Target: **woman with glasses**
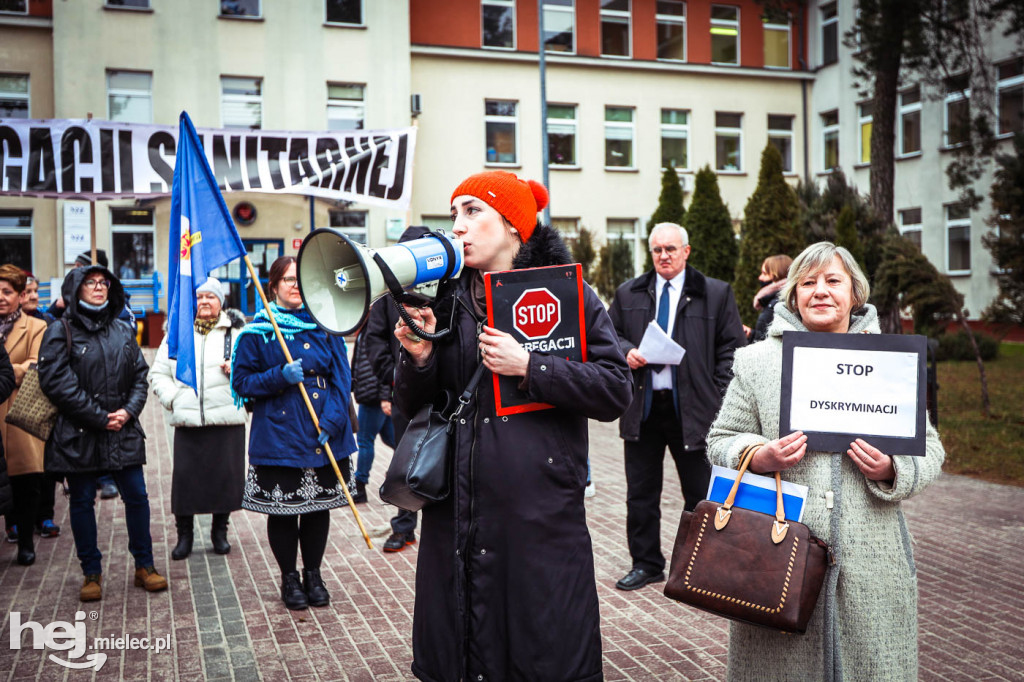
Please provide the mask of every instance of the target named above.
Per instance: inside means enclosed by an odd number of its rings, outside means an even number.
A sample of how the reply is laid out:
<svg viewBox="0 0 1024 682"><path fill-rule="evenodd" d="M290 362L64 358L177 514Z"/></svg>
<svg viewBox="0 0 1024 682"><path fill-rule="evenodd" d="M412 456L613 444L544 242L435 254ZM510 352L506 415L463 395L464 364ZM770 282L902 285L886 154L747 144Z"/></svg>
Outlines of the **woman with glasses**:
<svg viewBox="0 0 1024 682"><path fill-rule="evenodd" d="M347 504L343 489L327 457L327 444L333 453L347 485L351 477L350 455L357 451L348 411L352 378L343 337L329 335L320 330L303 304L296 278L295 257L279 257L271 266L268 287L274 317L294 360L288 363L264 309L238 335L231 371L232 387L240 402L250 403L253 413L249 445L249 463L242 508L266 514L269 544L282 573L281 598L287 608L295 610L327 605L331 599L319 571L329 535L330 510ZM298 388L303 383L322 427L318 434ZM296 567L298 548L302 552L303 570L301 581Z"/></svg>
<svg viewBox="0 0 1024 682"><path fill-rule="evenodd" d="M41 389L60 412L45 449L45 471L66 475L70 491L70 523L85 579L79 595L82 601L98 601L102 595L102 556L98 547L95 510L96 478L105 472L114 476L123 501L130 550L135 562L134 584L151 592L167 589L167 581L155 570L150 529L150 508L143 470L146 459L146 436L139 421L148 394L148 367L135 340L135 329L118 318L124 308L125 294L120 281L105 267L93 265L74 269L66 277L61 289L67 307L60 323L51 324L44 333L38 364Z"/></svg>

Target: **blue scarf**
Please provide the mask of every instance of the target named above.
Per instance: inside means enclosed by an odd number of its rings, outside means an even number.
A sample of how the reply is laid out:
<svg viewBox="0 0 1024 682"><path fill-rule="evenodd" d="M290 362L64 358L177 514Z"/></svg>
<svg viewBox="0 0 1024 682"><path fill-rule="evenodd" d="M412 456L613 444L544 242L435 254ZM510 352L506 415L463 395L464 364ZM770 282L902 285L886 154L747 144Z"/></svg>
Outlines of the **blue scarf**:
<svg viewBox="0 0 1024 682"><path fill-rule="evenodd" d="M270 306L279 329L286 340L293 340L297 333L319 329L315 323L304 321L292 313L304 309L300 308L289 312L279 307L275 302L270 302ZM235 359L239 342L242 336L246 334L257 334L261 336L264 343L277 342L275 332L266 309L261 309L254 317L253 321L248 324L237 334L231 356L232 374L234 371ZM240 408L253 399L244 399L236 393L232 384L232 395L235 406Z"/></svg>

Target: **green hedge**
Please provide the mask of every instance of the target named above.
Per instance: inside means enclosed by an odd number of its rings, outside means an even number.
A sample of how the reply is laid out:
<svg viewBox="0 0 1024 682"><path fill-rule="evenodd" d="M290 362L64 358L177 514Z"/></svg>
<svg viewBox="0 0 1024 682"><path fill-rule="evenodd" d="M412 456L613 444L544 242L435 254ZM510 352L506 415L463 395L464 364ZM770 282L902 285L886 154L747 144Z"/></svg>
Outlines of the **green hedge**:
<svg viewBox="0 0 1024 682"><path fill-rule="evenodd" d="M938 337L939 345L936 357L938 361L953 360L972 361L976 359L974 351L967 335L963 330L953 334L947 333ZM999 342L994 337L984 334L975 332L974 337L983 360L988 361L994 360L998 356L999 350Z"/></svg>

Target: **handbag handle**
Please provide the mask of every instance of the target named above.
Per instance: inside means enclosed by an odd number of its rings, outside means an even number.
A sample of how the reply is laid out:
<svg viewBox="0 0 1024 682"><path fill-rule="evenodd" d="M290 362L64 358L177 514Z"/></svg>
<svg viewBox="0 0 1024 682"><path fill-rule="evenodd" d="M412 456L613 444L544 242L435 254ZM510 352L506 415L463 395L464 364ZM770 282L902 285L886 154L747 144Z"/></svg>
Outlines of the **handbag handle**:
<svg viewBox="0 0 1024 682"><path fill-rule="evenodd" d="M741 455L738 473L728 496L723 504L718 507L715 520L715 526L718 531L726 527L731 517L732 509L741 481L757 451L764 444L754 444L747 447ZM789 524L785 519L780 472L776 471L774 475L776 483L777 502L775 519L772 526L771 539L776 544L780 544L787 534Z"/></svg>

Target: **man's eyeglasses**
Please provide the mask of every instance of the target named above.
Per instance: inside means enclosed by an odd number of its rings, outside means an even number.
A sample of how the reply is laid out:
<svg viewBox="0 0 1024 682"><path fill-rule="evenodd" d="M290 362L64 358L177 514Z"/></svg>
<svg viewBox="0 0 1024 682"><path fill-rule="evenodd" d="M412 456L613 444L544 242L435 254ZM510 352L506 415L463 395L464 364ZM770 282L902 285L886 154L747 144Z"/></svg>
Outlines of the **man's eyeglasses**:
<svg viewBox="0 0 1024 682"><path fill-rule="evenodd" d="M111 282L105 279L99 280L92 279L88 279L83 282L83 286L90 289L95 289L100 288L109 289Z"/></svg>
<svg viewBox="0 0 1024 682"><path fill-rule="evenodd" d="M680 248L673 246L659 247L661 246L650 249L654 255L659 255L663 252L670 256L671 256L678 252Z"/></svg>
<svg viewBox="0 0 1024 682"><path fill-rule="evenodd" d="M289 277L282 277L280 282L289 286L292 287L296 286L297 278L293 276Z"/></svg>

